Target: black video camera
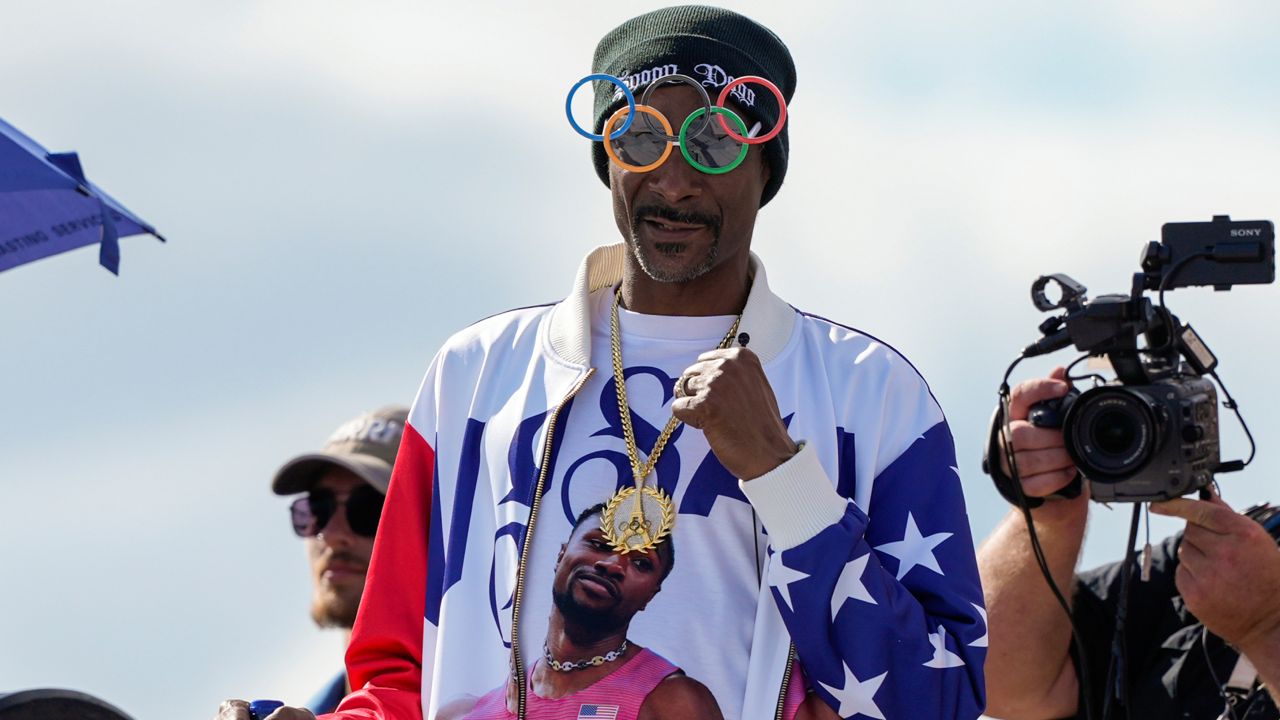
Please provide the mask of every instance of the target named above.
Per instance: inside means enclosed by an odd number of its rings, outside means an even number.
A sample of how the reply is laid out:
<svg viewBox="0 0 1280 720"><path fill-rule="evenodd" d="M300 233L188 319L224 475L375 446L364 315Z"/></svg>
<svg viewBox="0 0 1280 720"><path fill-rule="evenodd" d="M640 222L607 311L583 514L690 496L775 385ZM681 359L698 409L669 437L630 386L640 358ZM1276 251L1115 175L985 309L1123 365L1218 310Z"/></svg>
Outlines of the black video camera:
<svg viewBox="0 0 1280 720"><path fill-rule="evenodd" d="M1270 221L1232 221L1226 216L1215 216L1211 222L1169 223L1163 226L1162 241L1148 243L1141 256L1142 271L1134 275L1130 294L1110 294L1087 300L1085 287L1063 274L1042 276L1031 286L1034 305L1041 311L1063 310L1040 325L1043 337L1023 350L1020 359L1048 353L1073 345L1087 356L1106 356L1117 378L1082 392L1074 389L1061 399L1038 404L1030 410L1029 421L1043 427L1063 427L1065 446L1081 474L1090 480L1093 500L1139 502L1172 499L1210 485L1215 473L1242 469L1244 461L1220 462L1215 369L1217 360L1197 334L1164 307L1163 291L1184 287L1209 285L1224 291L1237 284L1267 284L1275 280L1275 235ZM986 468L1005 497L1016 503L1016 492L990 456L999 446L994 423ZM1080 476L1062 495L1078 495ZM1158 291L1159 305L1143 295L1146 290ZM1051 301L1047 291L1054 286L1061 295ZM1228 394L1227 407L1236 409Z"/></svg>

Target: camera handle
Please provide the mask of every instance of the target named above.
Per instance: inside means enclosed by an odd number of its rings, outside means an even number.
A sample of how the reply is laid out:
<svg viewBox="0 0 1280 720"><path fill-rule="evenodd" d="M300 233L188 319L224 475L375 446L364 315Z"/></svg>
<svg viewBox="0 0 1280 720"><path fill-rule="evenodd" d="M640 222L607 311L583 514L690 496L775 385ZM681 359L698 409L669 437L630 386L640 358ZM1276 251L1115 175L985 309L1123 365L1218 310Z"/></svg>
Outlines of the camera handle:
<svg viewBox="0 0 1280 720"><path fill-rule="evenodd" d="M1029 408L1028 421L1036 427L1059 429L1063 427L1067 411L1074 402L1080 395L1080 391L1073 387L1064 397L1054 398L1036 403ZM1070 483L1057 492L1047 497L1053 499L1073 499L1080 496L1083 489L1083 476L1078 470Z"/></svg>
<svg viewBox="0 0 1280 720"><path fill-rule="evenodd" d="M1015 480L1002 470L999 460L1001 451L1000 442L1000 429L1004 422L1002 408L998 407L993 414L989 436L982 463L983 471L991 477L997 490L1005 500L1015 505L1020 502L1013 485ZM1066 409L1080 393L1073 388L1066 396L1036 403L1030 408L1028 421L1038 427L1061 428ZM1025 497L1027 507L1033 509L1040 506L1047 500L1077 498L1083 490L1083 477L1078 471L1072 481L1056 493L1043 497Z"/></svg>
<svg viewBox="0 0 1280 720"><path fill-rule="evenodd" d="M1059 398L1053 398L1033 404L1028 410L1028 421L1036 427L1049 428L1062 428L1068 409L1081 394L1077 389L1073 388L1064 396Z"/></svg>

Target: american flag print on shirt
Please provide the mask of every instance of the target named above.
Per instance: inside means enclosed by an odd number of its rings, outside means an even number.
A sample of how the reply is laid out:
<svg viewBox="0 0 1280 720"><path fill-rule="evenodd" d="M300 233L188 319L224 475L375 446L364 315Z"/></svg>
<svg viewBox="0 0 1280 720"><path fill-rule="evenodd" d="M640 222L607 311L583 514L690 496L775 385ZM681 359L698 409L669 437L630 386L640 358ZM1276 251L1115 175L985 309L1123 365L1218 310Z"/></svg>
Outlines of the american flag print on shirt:
<svg viewBox="0 0 1280 720"><path fill-rule="evenodd" d="M616 720L619 710L619 706L590 704L585 704L580 707L577 720Z"/></svg>

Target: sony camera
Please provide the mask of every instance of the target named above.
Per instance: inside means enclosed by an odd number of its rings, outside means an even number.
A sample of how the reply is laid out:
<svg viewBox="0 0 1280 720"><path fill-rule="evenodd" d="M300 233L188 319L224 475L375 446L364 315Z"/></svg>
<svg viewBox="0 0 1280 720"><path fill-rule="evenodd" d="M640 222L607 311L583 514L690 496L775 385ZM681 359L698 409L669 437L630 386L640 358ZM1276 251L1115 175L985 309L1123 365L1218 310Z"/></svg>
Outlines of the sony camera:
<svg viewBox="0 0 1280 720"><path fill-rule="evenodd" d="M1091 481L1092 498L1101 501L1147 501L1179 497L1208 485L1220 467L1216 388L1208 378L1181 375L1142 385L1107 384L1082 392L1073 390L1065 398L1031 409L1029 420L1038 427L1062 427L1067 450L1080 472Z"/></svg>
<svg viewBox="0 0 1280 720"><path fill-rule="evenodd" d="M1021 358L1045 354L1073 345L1087 356L1106 356L1116 378L1032 407L1028 420L1038 426L1063 428L1065 446L1081 474L1090 481L1092 498L1104 502L1138 502L1166 500L1198 490L1211 483L1215 473L1241 469L1243 461L1222 462L1220 458L1215 366L1218 361L1193 329L1163 307L1163 291L1184 287L1209 285L1224 291L1237 284L1263 284L1275 281L1275 229L1270 221L1234 221L1218 215L1210 222L1170 223L1163 225L1162 241L1148 243L1140 258L1142 271L1134 275L1130 294L1109 294L1088 300L1085 287L1064 274L1042 276L1031 286L1034 305L1043 312L1062 311L1041 324L1042 338L1024 348ZM987 469L1006 498L1015 501L1010 478L1001 477L997 464L986 462ZM1080 476L1062 495L1079 494ZM1144 295L1148 290L1159 292L1159 305ZM994 428L988 453L998 450Z"/></svg>

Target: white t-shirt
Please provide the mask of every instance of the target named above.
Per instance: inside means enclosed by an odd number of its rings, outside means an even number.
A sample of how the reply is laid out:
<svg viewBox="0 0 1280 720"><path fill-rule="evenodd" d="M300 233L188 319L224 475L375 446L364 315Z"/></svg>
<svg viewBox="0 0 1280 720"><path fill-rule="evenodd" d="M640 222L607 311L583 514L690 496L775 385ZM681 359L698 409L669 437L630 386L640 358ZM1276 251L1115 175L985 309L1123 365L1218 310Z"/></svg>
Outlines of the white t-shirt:
<svg viewBox="0 0 1280 720"><path fill-rule="evenodd" d="M737 481L717 462L700 431L682 424L677 427L648 482L663 488L673 497L678 513L673 533L675 563L659 594L631 623L628 638L662 655L710 688L726 717L741 717L759 586L759 562L763 562L767 544L752 509L738 488ZM549 583L560 546L569 536L574 518L584 509L610 499L620 484L633 484L615 396L610 345L610 311L614 291L609 287L591 295L592 365L598 370L573 400L548 487L542 501L527 577L543 581L527 588L522 613L521 639L528 667L541 652L552 601ZM668 420L675 379L702 354L720 345L735 316L685 317L643 315L619 309L627 393L642 463Z"/></svg>

